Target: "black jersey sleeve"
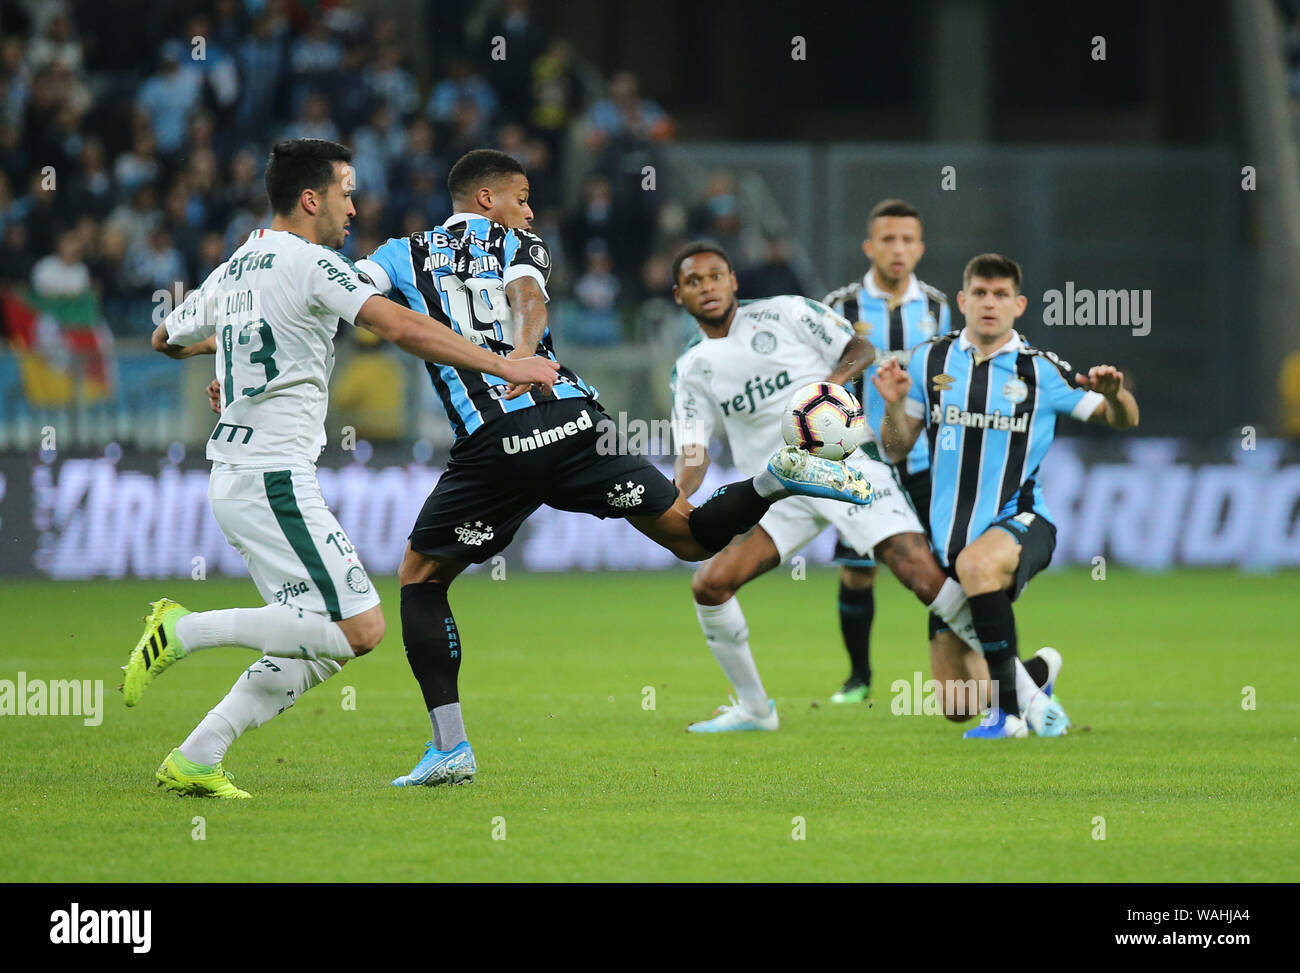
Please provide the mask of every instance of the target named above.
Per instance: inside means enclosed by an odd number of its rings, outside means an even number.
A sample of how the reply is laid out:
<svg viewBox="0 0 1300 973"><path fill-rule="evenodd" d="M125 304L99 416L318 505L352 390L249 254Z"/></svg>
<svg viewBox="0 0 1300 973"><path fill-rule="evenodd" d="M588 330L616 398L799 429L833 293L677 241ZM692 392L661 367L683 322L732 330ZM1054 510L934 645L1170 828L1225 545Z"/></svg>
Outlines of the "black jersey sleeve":
<svg viewBox="0 0 1300 973"><path fill-rule="evenodd" d="M551 257L548 249L540 237L527 230L521 229L512 229L507 232L503 242L503 282L507 285L522 276L534 276L545 294L551 268Z"/></svg>

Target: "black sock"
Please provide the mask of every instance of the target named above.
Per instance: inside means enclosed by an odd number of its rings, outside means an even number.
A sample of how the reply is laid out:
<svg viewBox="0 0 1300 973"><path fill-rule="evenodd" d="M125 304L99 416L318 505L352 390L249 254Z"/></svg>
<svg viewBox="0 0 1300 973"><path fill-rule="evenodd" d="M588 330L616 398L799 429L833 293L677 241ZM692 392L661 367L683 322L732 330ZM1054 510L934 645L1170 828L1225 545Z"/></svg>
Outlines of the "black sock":
<svg viewBox="0 0 1300 973"><path fill-rule="evenodd" d="M461 661L460 637L448 601L448 588L442 584L430 582L404 585L401 589L401 610L402 636L409 665L421 689L427 710L431 712L438 707L458 702L457 679Z"/></svg>
<svg viewBox="0 0 1300 973"><path fill-rule="evenodd" d="M1017 645L1014 615L1010 599L1005 590L972 596L968 599L975 631L983 647L991 678L996 682L1000 707L1011 716L1020 714L1015 678L1015 661L1017 657Z"/></svg>
<svg viewBox="0 0 1300 973"><path fill-rule="evenodd" d="M1047 661L1037 655L1023 662L1024 667L1035 684L1041 688L1045 687L1048 680L1049 672Z"/></svg>
<svg viewBox="0 0 1300 973"><path fill-rule="evenodd" d="M857 678L870 685L871 669L869 659L870 632L874 615L874 587L857 589L849 588L841 582L839 593L839 612L842 635L851 663L851 678Z"/></svg>
<svg viewBox="0 0 1300 973"><path fill-rule="evenodd" d="M688 522L691 534L700 545L712 554L720 551L737 535L747 531L758 523L774 501L759 496L750 479L722 486L703 504L691 511Z"/></svg>

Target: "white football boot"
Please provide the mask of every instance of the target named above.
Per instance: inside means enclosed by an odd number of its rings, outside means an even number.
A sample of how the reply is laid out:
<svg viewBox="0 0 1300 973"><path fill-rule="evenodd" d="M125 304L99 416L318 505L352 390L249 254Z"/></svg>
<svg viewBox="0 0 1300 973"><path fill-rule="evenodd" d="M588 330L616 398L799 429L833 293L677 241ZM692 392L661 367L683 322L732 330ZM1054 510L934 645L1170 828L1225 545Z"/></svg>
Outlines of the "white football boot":
<svg viewBox="0 0 1300 973"><path fill-rule="evenodd" d="M815 456L794 446L785 446L773 453L766 468L790 494L832 499L859 505L869 505L873 498L872 486L859 471L851 469L842 461L834 461Z"/></svg>
<svg viewBox="0 0 1300 973"><path fill-rule="evenodd" d="M754 716L733 698L729 696L732 705L721 705L712 719L706 721L693 723L686 728L689 733L714 733L748 731L776 731L780 725L774 700L768 699L768 713L763 716Z"/></svg>

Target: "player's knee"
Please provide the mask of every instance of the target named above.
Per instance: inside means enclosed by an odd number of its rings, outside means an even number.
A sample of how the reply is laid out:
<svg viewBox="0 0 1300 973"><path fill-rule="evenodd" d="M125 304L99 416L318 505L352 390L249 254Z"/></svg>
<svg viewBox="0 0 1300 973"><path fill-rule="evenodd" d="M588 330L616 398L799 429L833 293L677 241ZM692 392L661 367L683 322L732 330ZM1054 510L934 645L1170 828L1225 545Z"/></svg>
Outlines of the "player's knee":
<svg viewBox="0 0 1300 973"><path fill-rule="evenodd" d="M691 588L694 599L697 604L710 605L717 605L722 604L734 596L735 588L716 573L702 567L692 578Z"/></svg>
<svg viewBox="0 0 1300 973"><path fill-rule="evenodd" d="M958 579L968 593L995 590L1000 576L999 566L993 558L981 552L967 548L959 553L955 563Z"/></svg>
<svg viewBox="0 0 1300 973"><path fill-rule="evenodd" d="M386 624L382 613L376 612L358 620L345 633L352 649L356 656L361 656L370 652L382 641L386 631Z"/></svg>
<svg viewBox="0 0 1300 973"><path fill-rule="evenodd" d="M943 694L943 715L947 720L958 723L966 722L976 715L978 711L974 693L964 693L956 689L948 683Z"/></svg>
<svg viewBox="0 0 1300 973"><path fill-rule="evenodd" d="M945 718L953 722L960 723L965 722L979 715L979 681L972 679L950 679L943 681L943 709Z"/></svg>
<svg viewBox="0 0 1300 973"><path fill-rule="evenodd" d="M409 550L400 563L398 573L399 582L402 586L421 583L428 580L432 576L437 563L424 556Z"/></svg>

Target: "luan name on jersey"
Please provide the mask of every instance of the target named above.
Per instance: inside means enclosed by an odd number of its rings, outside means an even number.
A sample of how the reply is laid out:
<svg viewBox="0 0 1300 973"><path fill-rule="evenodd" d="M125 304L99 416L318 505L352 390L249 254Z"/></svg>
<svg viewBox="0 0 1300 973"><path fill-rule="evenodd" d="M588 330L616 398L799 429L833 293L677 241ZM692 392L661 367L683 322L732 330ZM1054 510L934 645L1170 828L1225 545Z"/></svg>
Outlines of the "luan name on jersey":
<svg viewBox="0 0 1300 973"><path fill-rule="evenodd" d="M207 445L207 458L240 467L312 467L324 445L329 380L335 359L333 342L340 320L353 324L362 305L379 291L339 253L286 231L258 229L164 320L170 344L187 347L210 336L217 335L216 371L223 410Z"/></svg>

